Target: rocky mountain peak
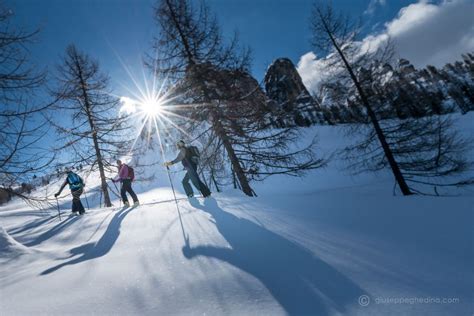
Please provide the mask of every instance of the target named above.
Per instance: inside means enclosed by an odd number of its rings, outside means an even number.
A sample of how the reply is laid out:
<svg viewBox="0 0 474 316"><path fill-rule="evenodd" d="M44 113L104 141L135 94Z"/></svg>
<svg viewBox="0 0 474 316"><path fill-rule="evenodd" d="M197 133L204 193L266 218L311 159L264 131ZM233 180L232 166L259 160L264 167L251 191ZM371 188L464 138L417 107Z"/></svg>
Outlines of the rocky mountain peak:
<svg viewBox="0 0 474 316"><path fill-rule="evenodd" d="M303 83L301 77L297 71L295 66L291 60L287 58L279 58L272 63L267 70L264 80L265 88L267 97L271 100L276 107L286 113L285 122L281 125L297 125L304 126L321 121L314 98L310 94Z"/></svg>

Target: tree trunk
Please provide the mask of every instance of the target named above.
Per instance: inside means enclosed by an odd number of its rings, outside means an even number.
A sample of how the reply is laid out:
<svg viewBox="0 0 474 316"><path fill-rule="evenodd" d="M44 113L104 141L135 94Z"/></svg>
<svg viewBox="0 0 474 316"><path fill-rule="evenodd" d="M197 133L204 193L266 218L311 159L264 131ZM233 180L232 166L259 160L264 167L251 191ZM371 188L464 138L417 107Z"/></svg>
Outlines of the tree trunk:
<svg viewBox="0 0 474 316"><path fill-rule="evenodd" d="M320 16L321 20L328 35L333 45L337 51L343 62L346 68L349 73L352 80L355 85L357 90L366 109L382 147L385 155L388 161L395 178L404 196L405 195L411 195L412 193L409 188L402 174L390 148L388 144L374 112L373 111L365 94L357 78L354 73L352 68L336 41L333 35L329 29L326 22L322 16Z"/></svg>
<svg viewBox="0 0 474 316"><path fill-rule="evenodd" d="M251 188L244 172L236 155L231 143L229 141L226 133L218 118L215 113L211 113L211 117L213 124L213 128L216 133L223 142L224 147L228 154L230 160L244 193L249 196L254 196L253 190ZM179 19L178 13L173 5L169 0L165 0L168 9L174 24L178 32L178 35L184 48L188 66L196 65L195 53L191 48L190 42L181 26ZM212 100L209 96L207 92L209 88L205 85L206 77L202 74L198 73L197 76L198 77L197 84L201 86L204 96L207 101Z"/></svg>
<svg viewBox="0 0 474 316"><path fill-rule="evenodd" d="M181 25L179 21L178 20L178 16L169 0L166 0L166 2L168 9L169 10L174 23L178 31L178 33L181 39L185 49L188 62L189 65L195 65L195 62L193 58L194 54L191 51L191 49L188 40L184 34L183 30L181 29Z"/></svg>
<svg viewBox="0 0 474 316"><path fill-rule="evenodd" d="M235 173L233 169L233 168L231 169L232 173L233 185L234 189L237 189L237 186Z"/></svg>
<svg viewBox="0 0 474 316"><path fill-rule="evenodd" d="M101 153L97 136L97 133L94 122L91 112L91 107L90 105L85 83L83 77L81 69L79 64L77 64L77 68L78 68L81 85L82 94L83 94L85 108L88 119L89 124L92 132L92 137L100 175L101 181L101 189L104 195L104 204L107 208L112 206L107 186L105 174L103 161Z"/></svg>
<svg viewBox="0 0 474 316"><path fill-rule="evenodd" d="M104 194L104 204L107 208L112 206L107 186L105 174L104 167L100 150L95 132L94 132L93 136L94 144L95 149L98 162L98 166L101 180L101 187L102 191Z"/></svg>
<svg viewBox="0 0 474 316"><path fill-rule="evenodd" d="M212 115L213 126L216 133L222 141L231 162L232 167L238 179L243 192L247 195L252 197L255 196L253 191L249 184L249 183L232 146L228 139L228 138L219 120L217 119L215 114Z"/></svg>
<svg viewBox="0 0 474 316"><path fill-rule="evenodd" d="M237 156L229 140L225 130L219 120L219 116L216 112L216 109L212 109L210 112L210 116L212 123L212 127L213 129L221 140L228 155L231 162L232 167L239 181L240 186L243 192L247 195L252 197L255 196L254 192L250 186L249 182L241 166ZM206 80L202 74L198 74L198 81L202 88L203 93L206 100L211 100L207 92L207 85L203 84Z"/></svg>
<svg viewBox="0 0 474 316"><path fill-rule="evenodd" d="M216 188L217 193L218 192L222 192L221 191L216 180L214 176L214 174L211 175L211 180L212 180Z"/></svg>

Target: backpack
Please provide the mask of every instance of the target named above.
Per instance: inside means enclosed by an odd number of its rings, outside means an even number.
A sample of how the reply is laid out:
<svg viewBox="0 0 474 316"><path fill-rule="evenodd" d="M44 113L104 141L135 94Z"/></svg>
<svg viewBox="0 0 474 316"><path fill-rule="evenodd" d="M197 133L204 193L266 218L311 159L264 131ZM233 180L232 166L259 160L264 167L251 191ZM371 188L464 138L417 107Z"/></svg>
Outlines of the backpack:
<svg viewBox="0 0 474 316"><path fill-rule="evenodd" d="M199 149L195 146L189 146L188 149L191 161L195 163L195 164L199 164L200 157L200 153Z"/></svg>
<svg viewBox="0 0 474 316"><path fill-rule="evenodd" d="M135 178L134 169L131 167L127 165L128 169L128 176L132 182L133 182Z"/></svg>
<svg viewBox="0 0 474 316"><path fill-rule="evenodd" d="M81 178L76 174L72 172L70 173L69 173L67 177L67 181L69 185L70 189L74 191L79 189L83 187L83 182Z"/></svg>

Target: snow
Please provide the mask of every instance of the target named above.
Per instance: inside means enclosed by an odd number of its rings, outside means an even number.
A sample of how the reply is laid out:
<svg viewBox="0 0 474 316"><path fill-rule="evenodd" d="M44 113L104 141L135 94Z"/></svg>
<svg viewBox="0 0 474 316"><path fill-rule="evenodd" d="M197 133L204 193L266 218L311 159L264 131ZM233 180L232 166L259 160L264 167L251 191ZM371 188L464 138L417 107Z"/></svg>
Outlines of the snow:
<svg viewBox="0 0 474 316"><path fill-rule="evenodd" d="M19 243L14 239L5 231L3 227L0 227L0 256L3 257L8 257L6 258L18 256L26 253L30 253L32 251L27 247L26 247L20 243Z"/></svg>
<svg viewBox="0 0 474 316"><path fill-rule="evenodd" d="M94 193L97 179L92 175L88 181L90 210L83 217L69 216L70 197L61 198L62 222L56 217L57 211L54 207L48 212L34 210L17 200L0 208L0 272L0 315L46 314L51 315L203 315L471 315L474 309L474 213L474 193L472 188L455 197L397 196L392 195L393 179L389 173L352 177L342 170L340 161L334 160L324 169L316 170L304 178L273 177L254 185L258 198L248 198L236 189L214 194L212 199L185 199L180 183L182 172L176 166L171 174L178 197L179 212L176 207L166 174L158 164L143 174L154 174L155 178L135 184L142 206L121 210L115 196L113 209L98 208L98 195ZM308 129L308 133L318 132L322 152L329 153L347 142L339 127L320 126ZM460 125L466 133L471 133L472 113L460 117ZM59 179L36 194L52 194L60 184ZM149 164L160 158L156 156L141 159ZM439 300L454 298L454 302L435 303ZM359 305L359 297L363 305L367 296L370 301L368 306Z"/></svg>

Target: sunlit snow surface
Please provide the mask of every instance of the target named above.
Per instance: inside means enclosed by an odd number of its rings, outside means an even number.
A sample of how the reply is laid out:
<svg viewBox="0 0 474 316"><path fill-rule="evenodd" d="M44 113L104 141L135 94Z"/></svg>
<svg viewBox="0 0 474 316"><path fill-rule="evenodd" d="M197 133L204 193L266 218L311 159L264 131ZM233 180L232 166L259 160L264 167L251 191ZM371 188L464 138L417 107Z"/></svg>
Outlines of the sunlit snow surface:
<svg viewBox="0 0 474 316"><path fill-rule="evenodd" d="M227 190L208 199L185 200L180 181L183 174L179 167L173 169L172 177L179 199L180 220L165 171L158 164L137 173L156 176L152 181L135 183L142 206L120 211L118 199L114 196L114 208L98 209L99 197L94 191L97 176L88 178L88 202L92 208L84 217L68 217L70 202L67 196L59 201L64 218L51 218L58 212L53 208L46 212L33 210L17 200L0 208L0 245L0 315L46 314L51 315L286 315L471 315L474 309L473 188L463 191L456 197L392 196L393 179L389 173L351 177L339 168L341 163L334 159L325 169L315 171L303 178L274 177L255 185L258 198L245 197L240 191ZM347 142L338 127L313 127L309 132L318 132L322 152L328 152ZM464 133L473 135L473 113L460 117ZM42 191L56 192L58 180ZM152 152L141 161L155 160L158 153ZM453 303L435 303L439 299L456 299Z"/></svg>

